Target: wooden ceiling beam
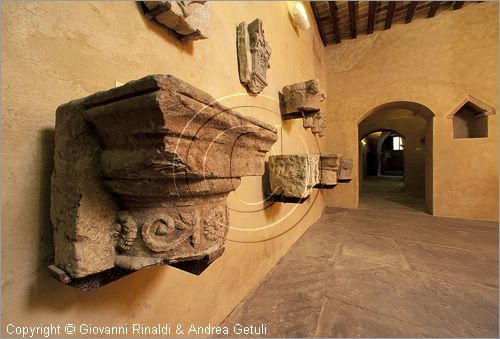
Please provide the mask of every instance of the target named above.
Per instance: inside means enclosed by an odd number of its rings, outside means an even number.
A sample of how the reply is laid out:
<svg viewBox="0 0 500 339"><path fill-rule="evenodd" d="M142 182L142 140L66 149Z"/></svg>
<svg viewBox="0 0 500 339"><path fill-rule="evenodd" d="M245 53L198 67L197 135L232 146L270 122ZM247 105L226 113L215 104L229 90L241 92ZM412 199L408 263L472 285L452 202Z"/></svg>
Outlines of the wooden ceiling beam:
<svg viewBox="0 0 500 339"><path fill-rule="evenodd" d="M358 2L356 1L348 1L349 15L350 26L350 30L351 38L355 39L357 36L357 23L356 25L357 20L358 6Z"/></svg>
<svg viewBox="0 0 500 339"><path fill-rule="evenodd" d="M376 11L379 4L379 2L377 1L369 1L368 23L367 26L367 34L372 34L374 30L375 20Z"/></svg>
<svg viewBox="0 0 500 339"><path fill-rule="evenodd" d="M386 30L391 28L393 19L394 17L396 6L396 1L389 1L386 16L384 29Z"/></svg>
<svg viewBox="0 0 500 339"><path fill-rule="evenodd" d="M453 10L461 9L463 7L464 3L464 1L455 1L453 6Z"/></svg>
<svg viewBox="0 0 500 339"><path fill-rule="evenodd" d="M440 5L441 1L432 1L428 13L428 18L430 18L434 17Z"/></svg>
<svg viewBox="0 0 500 339"><path fill-rule="evenodd" d="M341 41L341 35L339 29L337 13L337 10L336 1L328 1L329 8L333 27L334 38L336 43L340 43Z"/></svg>
<svg viewBox="0 0 500 339"><path fill-rule="evenodd" d="M410 1L405 20L406 25L407 24L411 22L413 18L418 2L416 1Z"/></svg>
<svg viewBox="0 0 500 339"><path fill-rule="evenodd" d="M315 1L310 1L310 5L314 15L317 26L320 36L322 42L325 47L326 47L327 43L323 29L319 16L318 11L316 7Z"/></svg>

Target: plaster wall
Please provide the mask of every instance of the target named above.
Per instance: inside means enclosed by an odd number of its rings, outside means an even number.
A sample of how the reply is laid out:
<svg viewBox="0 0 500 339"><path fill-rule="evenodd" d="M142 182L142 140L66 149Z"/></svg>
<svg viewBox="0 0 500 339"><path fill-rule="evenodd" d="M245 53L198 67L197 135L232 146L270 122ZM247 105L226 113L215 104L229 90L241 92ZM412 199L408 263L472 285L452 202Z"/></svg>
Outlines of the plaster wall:
<svg viewBox="0 0 500 339"><path fill-rule="evenodd" d="M391 130L396 132L404 137L404 173L405 191L413 193L424 193L425 183L425 148L426 144L420 141L425 137L426 127L426 120L412 111L405 109L390 109L385 111L376 112L369 116L359 124L359 139L371 132L378 130Z"/></svg>
<svg viewBox="0 0 500 339"><path fill-rule="evenodd" d="M328 71L327 108L329 122L326 133L325 151L335 151L357 159L358 155L357 127L359 123L376 108L387 103L402 101L414 102L425 106L434 113L429 137L433 139L432 160L432 186L427 191L433 195L433 211L435 215L490 220L498 220L498 115L488 117L489 138L454 139L452 121L446 117L469 94L493 106L498 112L498 2L486 2L468 6L458 11L444 11L434 18L416 20L409 25L396 25L389 30L360 36L355 40L343 40L341 44L327 46ZM358 178L354 178L351 185L339 186L332 192L327 192L325 196L328 206L358 207ZM354 173L358 173L356 160Z"/></svg>
<svg viewBox="0 0 500 339"><path fill-rule="evenodd" d="M246 177L236 191L229 195L230 229L225 254L198 277L171 267L160 267L137 272L91 293L85 293L57 282L48 275L46 268L53 254L51 224L49 214L55 114L56 107L70 100L114 87L117 80L122 83L155 73L172 74L207 92L227 106L271 124L280 125L280 138L273 148L273 154L319 152L318 139L302 127L302 120L280 122L278 92L284 85L316 78L326 87L326 54L314 24L309 31L298 31L292 27L285 2L211 2L210 32L207 40L181 43L166 30L144 18L134 2L57 2L5 3L1 5L2 13L2 208L2 337L6 336L5 325L9 323L25 326L52 323L92 324L97 326L139 323L150 325L162 323L202 326L219 324L247 293L255 287L295 241L322 213L324 207L323 196L317 189L303 205L277 203L268 208L262 201L262 182L260 177ZM251 21L262 17L265 35L272 49L271 66L267 73L268 85L259 97L249 96L239 82L236 49L236 26L243 21Z"/></svg>

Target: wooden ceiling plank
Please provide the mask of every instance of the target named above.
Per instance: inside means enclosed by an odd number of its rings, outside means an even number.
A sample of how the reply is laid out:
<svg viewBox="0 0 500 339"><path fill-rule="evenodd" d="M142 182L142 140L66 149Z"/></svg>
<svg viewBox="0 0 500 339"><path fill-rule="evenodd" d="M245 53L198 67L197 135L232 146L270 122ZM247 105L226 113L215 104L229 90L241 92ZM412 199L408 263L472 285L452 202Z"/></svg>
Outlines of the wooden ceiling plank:
<svg viewBox="0 0 500 339"><path fill-rule="evenodd" d="M316 2L312 1L311 0L310 5L312 10L315 18L320 36L322 42L325 47L327 45L327 41L325 37L325 33L324 33L320 18L319 17L318 11L316 6Z"/></svg>
<svg viewBox="0 0 500 339"><path fill-rule="evenodd" d="M432 1L429 10L428 14L428 18L430 18L434 17L441 3L441 1Z"/></svg>
<svg viewBox="0 0 500 339"><path fill-rule="evenodd" d="M336 1L329 1L328 3L332 22L334 35L335 36L335 40L336 44L341 42L341 37L339 29L337 14L337 10Z"/></svg>
<svg viewBox="0 0 500 339"><path fill-rule="evenodd" d="M348 2L349 14L350 30L351 38L355 39L357 36L357 28L356 24L358 11L358 2L356 1L350 1Z"/></svg>
<svg viewBox="0 0 500 339"><path fill-rule="evenodd" d="M377 1L369 1L368 21L367 28L367 34L372 34L374 30L375 18L377 8L379 4L379 2Z"/></svg>
<svg viewBox="0 0 500 339"><path fill-rule="evenodd" d="M415 12L416 6L417 8L418 2L416 1L411 1L409 5L405 20L406 25L407 24L412 22L413 16Z"/></svg>
<svg viewBox="0 0 500 339"><path fill-rule="evenodd" d="M386 17L385 21L385 25L384 29L386 30L391 28L395 12L396 6L396 1L389 1Z"/></svg>

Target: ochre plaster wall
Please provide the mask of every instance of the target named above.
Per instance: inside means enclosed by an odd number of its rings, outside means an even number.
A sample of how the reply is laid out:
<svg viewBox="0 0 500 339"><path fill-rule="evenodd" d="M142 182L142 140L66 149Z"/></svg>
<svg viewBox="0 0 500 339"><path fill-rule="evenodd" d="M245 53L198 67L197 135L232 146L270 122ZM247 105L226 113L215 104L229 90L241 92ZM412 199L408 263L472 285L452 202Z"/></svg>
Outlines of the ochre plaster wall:
<svg viewBox="0 0 500 339"><path fill-rule="evenodd" d="M404 137L404 153L405 167L404 171L405 181L405 191L413 193L424 193L425 181L425 148L426 144L420 141L425 137L426 127L426 122L424 118L410 110L404 109L390 109L377 112L375 112L362 121L359 125L359 139L378 129L395 131Z"/></svg>
<svg viewBox="0 0 500 339"><path fill-rule="evenodd" d="M257 285L291 245L321 214L324 207L322 193L315 189L309 200L301 205L277 203L263 210L261 177L247 177L229 199L231 228L225 254L198 277L170 267L160 267L137 272L91 293L85 293L59 283L47 275L46 268L52 255L52 227L49 216L55 110L59 104L116 86L114 81L125 82L155 73L172 74L206 91L227 106L255 106L235 110L275 125L282 125L280 139L273 149L274 154L319 152L318 140L302 126L302 120L282 122L279 115L278 91L285 85L318 77L326 87L325 51L314 24L309 31L296 31L291 23L285 2L219 2L211 4L210 39L182 44L165 30L144 18L134 2L54 3L2 3L2 161L3 204L2 213L2 332L5 337L5 324L28 325L63 323L106 325L176 323L200 326L215 325L222 321L244 296ZM262 19L266 37L272 49L271 66L267 73L269 84L258 98L249 96L239 82L236 49L236 26L243 21L251 21L258 17ZM266 230L252 230L270 225Z"/></svg>
<svg viewBox="0 0 500 339"><path fill-rule="evenodd" d="M360 36L355 40L343 40L341 44L327 46L328 72L327 108L329 121L326 134L325 151L337 152L358 159L357 127L370 111L386 103L400 101L416 102L429 108L435 115L432 126L433 146L433 209L434 215L491 220L498 220L498 115L489 116L489 137L474 139L453 139L452 121L446 117L467 95L471 95L498 109L498 2L485 2L478 4L472 4L458 11L444 11L434 18L416 20L409 25L395 25L391 30ZM329 206L358 207L358 177L350 185L339 186L333 192L326 192L325 198ZM358 173L356 160L354 173Z"/></svg>

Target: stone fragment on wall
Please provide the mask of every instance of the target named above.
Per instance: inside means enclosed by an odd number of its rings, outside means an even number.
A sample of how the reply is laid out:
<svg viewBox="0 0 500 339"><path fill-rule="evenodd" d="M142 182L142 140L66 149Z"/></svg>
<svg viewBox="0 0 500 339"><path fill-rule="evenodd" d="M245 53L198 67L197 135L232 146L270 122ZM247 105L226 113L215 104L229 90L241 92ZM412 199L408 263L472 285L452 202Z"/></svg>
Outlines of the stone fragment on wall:
<svg viewBox="0 0 500 339"><path fill-rule="evenodd" d="M318 112L312 115L306 116L303 118L303 127L307 129L308 128L310 128L313 134L317 134L321 137L325 136L324 135L324 132L326 128L327 119L323 112L319 111Z"/></svg>
<svg viewBox="0 0 500 339"><path fill-rule="evenodd" d="M269 157L268 163L270 188L273 196L280 196L293 199L304 199L309 197L312 188L319 183L319 155L315 154L300 154L296 155L274 155Z"/></svg>
<svg viewBox="0 0 500 339"><path fill-rule="evenodd" d="M284 111L282 115L284 119L289 119L300 118L313 115L320 111L320 103L326 99L326 96L324 92L320 87L318 79L312 79L307 81L290 85L284 86L281 93L284 106Z"/></svg>
<svg viewBox="0 0 500 339"><path fill-rule="evenodd" d="M55 266L66 273L70 279L82 278L117 267L128 270L134 270L153 265L203 261L207 265L222 254L229 223L226 201L229 193L237 188L242 176L264 174L264 156L278 138L274 127L228 109L206 93L181 80L169 75L152 75L115 88L61 105L56 113L55 167L52 182L51 218L54 225Z"/></svg>
<svg viewBox="0 0 500 339"><path fill-rule="evenodd" d="M329 154L320 154L319 169L319 182L315 187L322 188L330 188L338 184L338 173L340 168L341 160L341 154L331 153Z"/></svg>
<svg viewBox="0 0 500 339"><path fill-rule="evenodd" d="M307 81L285 86L280 94L283 105L282 115L283 119L296 119L303 118L303 128L310 128L313 134L319 134L319 136L323 136L327 121L325 116L320 110L320 103L326 99L324 92L320 87L318 79L312 79Z"/></svg>
<svg viewBox="0 0 500 339"><path fill-rule="evenodd" d="M146 18L155 20L159 23L174 31L181 40L196 40L208 38L209 12L209 1L144 1L145 9L143 5Z"/></svg>
<svg viewBox="0 0 500 339"><path fill-rule="evenodd" d="M257 18L248 25L244 22L240 23L237 28L237 52L239 72L240 82L246 87L248 91L254 94L260 93L268 84L266 77L267 69L270 68L269 60L271 55L271 48L265 39L261 19Z"/></svg>
<svg viewBox="0 0 500 339"><path fill-rule="evenodd" d="M340 182L348 182L352 180L353 178L353 160L348 158L341 158L338 174L338 176L337 180Z"/></svg>

